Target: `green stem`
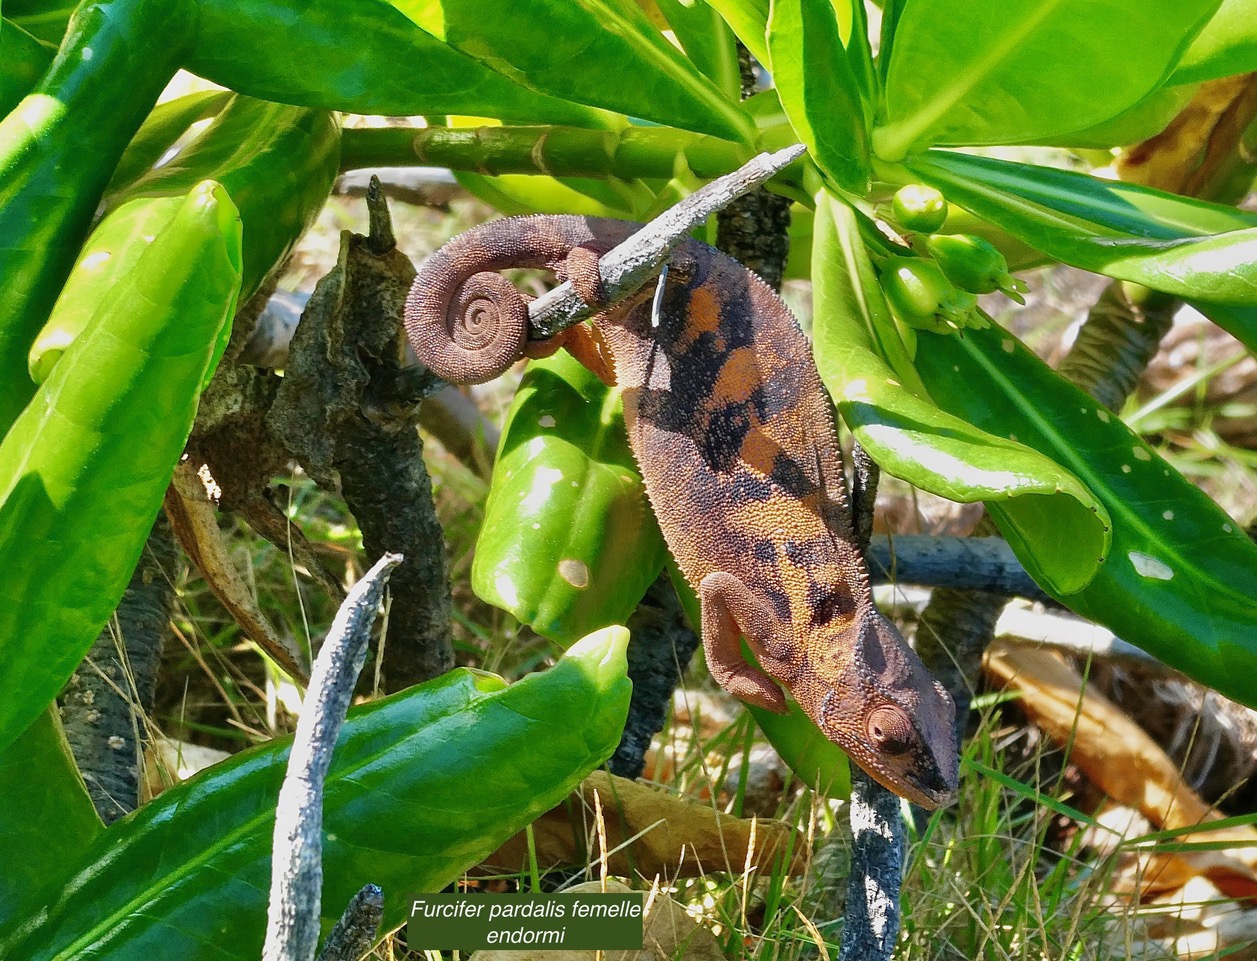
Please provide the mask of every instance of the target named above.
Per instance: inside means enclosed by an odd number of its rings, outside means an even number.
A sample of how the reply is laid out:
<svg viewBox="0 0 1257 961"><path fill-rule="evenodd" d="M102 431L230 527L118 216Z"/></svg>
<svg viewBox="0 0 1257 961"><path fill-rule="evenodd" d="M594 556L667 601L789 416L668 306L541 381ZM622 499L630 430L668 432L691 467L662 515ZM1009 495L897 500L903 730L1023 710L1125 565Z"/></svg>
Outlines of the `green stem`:
<svg viewBox="0 0 1257 961"><path fill-rule="evenodd" d="M705 180L729 173L750 159L755 149L717 138L660 127L629 127L617 132L558 126L487 126L474 128L381 128L344 130L341 170L380 166L425 164L492 175L511 174L547 174L552 176L642 178L672 178L678 155L682 154L691 171ZM797 183L801 179L804 163L801 159L787 168L779 177Z"/></svg>

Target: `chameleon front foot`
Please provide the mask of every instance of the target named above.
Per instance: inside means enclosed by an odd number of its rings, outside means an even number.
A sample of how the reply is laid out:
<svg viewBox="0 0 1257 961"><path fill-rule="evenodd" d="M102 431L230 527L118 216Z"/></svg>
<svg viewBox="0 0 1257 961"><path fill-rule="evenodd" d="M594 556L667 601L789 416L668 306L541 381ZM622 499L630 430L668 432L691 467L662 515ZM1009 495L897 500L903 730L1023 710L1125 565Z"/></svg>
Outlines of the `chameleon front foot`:
<svg viewBox="0 0 1257 961"><path fill-rule="evenodd" d="M727 572L718 571L707 575L700 584L699 593L701 604L702 638L709 670L713 678L726 690L741 700L783 715L788 710L785 698L779 685L768 675L747 662L741 649L740 638L744 633L753 647L764 647L772 621L741 581Z"/></svg>

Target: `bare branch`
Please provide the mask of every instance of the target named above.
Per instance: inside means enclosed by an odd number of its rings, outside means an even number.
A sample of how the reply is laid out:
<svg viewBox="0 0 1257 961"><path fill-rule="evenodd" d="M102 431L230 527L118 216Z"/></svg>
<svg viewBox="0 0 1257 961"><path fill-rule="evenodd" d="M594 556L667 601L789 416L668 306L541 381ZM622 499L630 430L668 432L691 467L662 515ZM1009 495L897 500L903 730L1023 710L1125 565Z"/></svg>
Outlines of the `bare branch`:
<svg viewBox="0 0 1257 961"><path fill-rule="evenodd" d="M358 675L365 661L370 632L390 571L403 560L400 554L385 554L351 591L340 608L314 664L309 687L290 754L287 772L279 795L273 846L273 866L264 961L313 961L318 941L322 877L321 852L323 789L338 734L344 720Z"/></svg>
<svg viewBox="0 0 1257 961"><path fill-rule="evenodd" d="M618 302L636 291L657 274L672 252L694 228L738 197L766 182L800 156L806 148L797 144L782 150L758 155L734 172L710 182L657 217L626 241L599 259L599 272L607 304ZM561 284L529 304L529 329L531 338L544 340L597 312L582 300L569 281Z"/></svg>

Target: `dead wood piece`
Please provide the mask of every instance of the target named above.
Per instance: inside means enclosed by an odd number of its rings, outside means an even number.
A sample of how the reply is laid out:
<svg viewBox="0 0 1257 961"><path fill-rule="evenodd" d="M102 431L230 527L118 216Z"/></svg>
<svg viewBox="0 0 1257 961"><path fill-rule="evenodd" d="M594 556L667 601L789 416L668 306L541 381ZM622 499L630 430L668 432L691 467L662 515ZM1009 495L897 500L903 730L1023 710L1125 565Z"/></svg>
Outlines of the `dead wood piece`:
<svg viewBox="0 0 1257 961"><path fill-rule="evenodd" d="M362 531L366 553L372 561L390 550L406 554L408 561L391 582L393 600L384 647L383 670L386 690L394 691L439 675L454 667L450 622L451 600L443 537L415 423L414 397L437 388L436 380L425 372L420 386L405 371L401 317L415 267L394 245L383 196L378 193L368 198L373 232L366 237L344 233L337 265L318 284L292 340L285 375L270 413L270 424L288 451L322 487L341 490Z"/></svg>

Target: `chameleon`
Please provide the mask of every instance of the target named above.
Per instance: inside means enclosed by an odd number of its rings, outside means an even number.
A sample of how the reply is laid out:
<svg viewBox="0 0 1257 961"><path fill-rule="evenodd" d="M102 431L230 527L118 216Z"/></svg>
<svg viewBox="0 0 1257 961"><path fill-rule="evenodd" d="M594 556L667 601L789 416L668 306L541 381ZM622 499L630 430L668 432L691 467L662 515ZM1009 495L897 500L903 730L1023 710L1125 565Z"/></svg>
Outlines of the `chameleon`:
<svg viewBox="0 0 1257 961"><path fill-rule="evenodd" d="M834 421L807 341L789 308L761 279L734 259L698 241L685 240L672 252L662 293L652 305L653 285L609 307L598 277L597 258L641 228L638 223L569 215L535 215L492 221L460 235L431 255L420 268L407 299L404 327L418 357L436 375L455 384L490 380L523 356L543 356L563 346L621 393L629 442L666 543L701 603L701 636L710 673L721 686L742 700L779 713L788 710L782 685L819 729L883 786L928 809L947 803L956 794L958 765L953 702L888 619L877 611L853 526ZM528 341L527 299L498 271L516 267L545 268L568 280L597 316L544 341ZM743 656L742 637L759 665Z"/></svg>

